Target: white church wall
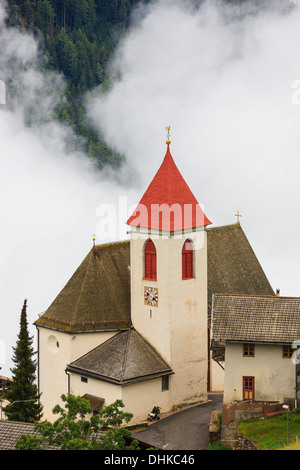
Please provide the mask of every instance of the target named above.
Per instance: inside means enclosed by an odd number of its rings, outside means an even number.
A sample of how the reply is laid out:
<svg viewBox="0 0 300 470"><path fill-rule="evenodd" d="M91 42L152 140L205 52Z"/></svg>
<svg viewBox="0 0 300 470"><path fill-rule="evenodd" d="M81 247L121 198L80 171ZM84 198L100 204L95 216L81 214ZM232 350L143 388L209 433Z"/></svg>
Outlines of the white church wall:
<svg viewBox="0 0 300 470"><path fill-rule="evenodd" d="M207 393L207 276L207 253L206 234L204 230L197 231L174 237L170 269L172 276L170 280L170 296L172 300L171 317L171 351L172 361L171 366L175 374L173 378L172 399L173 404L196 402L206 397ZM182 246L187 238L193 242L194 248L194 278L182 280Z"/></svg>
<svg viewBox="0 0 300 470"><path fill-rule="evenodd" d="M123 387L123 399L125 406L125 411L133 413L133 417L130 424L135 424L147 420L148 413L152 410L155 405L161 407L161 412L165 412L170 410L170 390L162 391L162 378L157 378L133 384L127 385ZM172 377L170 377L170 388L172 381Z"/></svg>
<svg viewBox="0 0 300 470"><path fill-rule="evenodd" d="M114 402L122 399L122 387L114 384L92 378L85 375L81 375L70 373L70 392L76 396L83 396L84 394L88 394L96 396L105 400L103 406L105 407Z"/></svg>
<svg viewBox="0 0 300 470"><path fill-rule="evenodd" d="M171 394L172 404L177 405L182 403L198 401L207 394L207 253L206 232L201 230L173 236L166 234L157 235L152 233L151 238L156 246L157 256L157 281L144 279L143 268L144 264L143 255L145 242L149 237L147 233L135 232L132 227L131 234L131 260L132 318L133 324L137 331L148 340L171 367L175 374L172 380L174 384ZM187 237L194 242L194 260L195 278L182 280L182 248ZM157 306L145 305L144 296L145 287L155 287L158 292L158 301Z"/></svg>
<svg viewBox="0 0 300 470"><path fill-rule="evenodd" d="M133 325L138 332L156 348L167 363L170 363L170 343L169 339L170 319L169 305L166 306L166 296L169 289L169 278L163 271L168 268L166 261L169 257L169 247L166 242L163 247L164 257L161 256L162 247L158 248L158 240L151 235L157 251L157 281L144 279L144 246L149 237L147 233L136 232L131 234L131 244L130 248L131 252L131 297L132 301L131 308ZM157 306L153 306L145 305L144 298L144 291L145 287L153 287L157 289L159 298ZM159 244L162 245L162 239Z"/></svg>
<svg viewBox="0 0 300 470"><path fill-rule="evenodd" d="M117 400L122 400L125 406L122 410L133 414L133 417L129 424L135 424L147 420L148 414L155 405L161 407L161 412L165 412L170 410L170 390L162 391L162 379L158 378L121 386L86 376L70 373L70 393L81 396L88 394L96 396L105 400L103 406L104 408Z"/></svg>
<svg viewBox="0 0 300 470"><path fill-rule="evenodd" d="M40 399L43 406L43 418L52 421L58 417L52 414L53 407L57 404L62 404L60 397L64 393L68 393L68 378L65 372L66 366L73 361L113 336L116 332L85 333L75 334L66 333L42 327L38 327L38 341L39 345L38 366L38 382L39 390L42 394Z"/></svg>

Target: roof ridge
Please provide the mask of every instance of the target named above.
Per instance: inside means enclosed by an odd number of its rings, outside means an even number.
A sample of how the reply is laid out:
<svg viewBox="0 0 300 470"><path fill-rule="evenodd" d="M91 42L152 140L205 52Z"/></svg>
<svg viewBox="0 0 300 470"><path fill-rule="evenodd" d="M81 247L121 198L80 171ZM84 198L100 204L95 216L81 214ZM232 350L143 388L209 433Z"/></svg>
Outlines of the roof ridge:
<svg viewBox="0 0 300 470"><path fill-rule="evenodd" d="M216 296L216 295L220 296L242 297L251 297L266 298L270 298L275 299L273 298L280 299L289 299L300 300L300 295L299 297L293 296L282 296L274 294L275 295L265 294L247 294L229 293L215 293L212 295Z"/></svg>
<svg viewBox="0 0 300 470"><path fill-rule="evenodd" d="M126 240L123 240L111 242L101 244L97 244L95 247L98 249L104 248L110 246L118 245L126 243L128 243L131 241L128 239L124 239Z"/></svg>
<svg viewBox="0 0 300 470"><path fill-rule="evenodd" d="M225 228L223 229L228 228L240 228L242 231L243 229L240 223L232 223L234 224L224 225L212 227L207 228L208 231L211 231L220 229Z"/></svg>
<svg viewBox="0 0 300 470"><path fill-rule="evenodd" d="M161 352L156 349L153 344L149 342L146 338L133 327L132 328L136 333L149 347L153 352L155 354L157 354L168 367L169 368L170 368L169 364L166 361L162 355Z"/></svg>
<svg viewBox="0 0 300 470"><path fill-rule="evenodd" d="M126 331L127 335L127 338L125 352L123 360L122 372L122 376L121 381L122 383L125 373L125 372L127 361L128 354L130 341L131 337L131 333L133 329L132 327L131 329Z"/></svg>

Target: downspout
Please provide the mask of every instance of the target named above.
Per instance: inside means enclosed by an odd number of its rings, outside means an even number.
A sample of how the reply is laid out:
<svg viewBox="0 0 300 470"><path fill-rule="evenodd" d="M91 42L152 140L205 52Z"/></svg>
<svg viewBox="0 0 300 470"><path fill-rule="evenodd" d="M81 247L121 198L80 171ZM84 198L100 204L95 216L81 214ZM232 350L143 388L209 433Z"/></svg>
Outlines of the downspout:
<svg viewBox="0 0 300 470"><path fill-rule="evenodd" d="M213 316L214 300L214 294L212 294L212 300L211 315L211 328L210 341L212 342L213 326Z"/></svg>
<svg viewBox="0 0 300 470"><path fill-rule="evenodd" d="M207 390L211 392L211 387L212 367L212 358L211 347L212 327L212 314L214 298L214 294L212 294L212 301L210 319L210 323L208 320L207 329L207 351L208 361L207 382Z"/></svg>
<svg viewBox="0 0 300 470"><path fill-rule="evenodd" d="M297 361L295 364L295 410L298 407L297 402Z"/></svg>
<svg viewBox="0 0 300 470"><path fill-rule="evenodd" d="M212 345L213 337L212 339L213 333L213 316L214 300L214 294L212 294L212 300L211 317L211 335L210 340ZM225 372L225 368L218 362L220 361L215 360L215 361Z"/></svg>
<svg viewBox="0 0 300 470"><path fill-rule="evenodd" d="M70 394L70 376L66 368L65 371L65 372L68 378L68 385L67 390L68 388L68 394Z"/></svg>
<svg viewBox="0 0 300 470"><path fill-rule="evenodd" d="M38 394L40 394L40 338L39 329L36 324L37 334L37 384Z"/></svg>
<svg viewBox="0 0 300 470"><path fill-rule="evenodd" d="M297 388L298 383L297 382L297 367L299 360L298 361L298 356L296 356L295 365L295 409L299 407L298 406L297 391L298 391Z"/></svg>

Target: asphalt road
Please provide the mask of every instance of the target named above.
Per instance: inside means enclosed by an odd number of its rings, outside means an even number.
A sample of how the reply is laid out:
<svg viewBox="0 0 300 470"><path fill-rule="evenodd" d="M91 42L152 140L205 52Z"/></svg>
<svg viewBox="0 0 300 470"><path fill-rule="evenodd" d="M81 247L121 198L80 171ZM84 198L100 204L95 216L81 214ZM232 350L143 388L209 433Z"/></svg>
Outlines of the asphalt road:
<svg viewBox="0 0 300 470"><path fill-rule="evenodd" d="M153 447L157 447L164 450L206 450L209 440L208 429L212 411L217 410L222 410L222 394L208 394L208 402L181 411L173 414L150 425L146 430L135 433L131 435Z"/></svg>

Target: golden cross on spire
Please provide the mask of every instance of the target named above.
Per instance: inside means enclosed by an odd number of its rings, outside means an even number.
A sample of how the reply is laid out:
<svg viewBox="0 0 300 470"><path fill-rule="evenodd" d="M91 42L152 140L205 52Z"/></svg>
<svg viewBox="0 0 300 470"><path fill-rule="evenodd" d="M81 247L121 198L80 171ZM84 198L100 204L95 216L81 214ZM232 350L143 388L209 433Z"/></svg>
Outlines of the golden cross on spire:
<svg viewBox="0 0 300 470"><path fill-rule="evenodd" d="M166 142L168 146L171 142L170 137L170 126L166 126L166 128L165 128L167 131L167 138Z"/></svg>
<svg viewBox="0 0 300 470"><path fill-rule="evenodd" d="M235 215L237 218L237 223L240 224L240 217L242 217L242 216L239 212L238 210L236 215L235 213Z"/></svg>

